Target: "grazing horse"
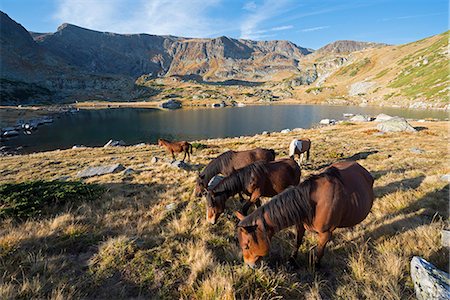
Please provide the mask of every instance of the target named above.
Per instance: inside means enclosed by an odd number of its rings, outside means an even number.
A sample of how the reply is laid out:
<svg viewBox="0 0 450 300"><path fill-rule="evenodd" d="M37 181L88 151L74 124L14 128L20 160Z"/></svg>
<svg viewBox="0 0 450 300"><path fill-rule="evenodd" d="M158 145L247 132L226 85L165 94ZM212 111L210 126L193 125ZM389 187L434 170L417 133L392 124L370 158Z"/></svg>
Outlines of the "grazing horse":
<svg viewBox="0 0 450 300"><path fill-rule="evenodd" d="M297 139L293 139L290 144L289 149L289 156L293 159L295 159L295 154L296 154L300 157L299 159L299 163L300 165L303 161L303 156L306 151L307 155L306 159L309 160L310 156L311 141L308 139L300 139L302 140Z"/></svg>
<svg viewBox="0 0 450 300"><path fill-rule="evenodd" d="M247 217L236 211L237 217L241 220L238 224L237 233L240 246L242 250L245 263L253 268L260 257L268 255L271 239L276 232L293 225L296 225L296 246L291 258L295 261L305 230L313 231L318 233L318 247L315 262L318 266L324 253L325 246L330 239L334 230L338 228L355 226L364 220L368 214L372 206L374 198L373 185L374 180L367 170L355 162L340 162L331 165L324 172L310 177L297 186L288 189L273 198L266 204L260 207Z"/></svg>
<svg viewBox="0 0 450 300"><path fill-rule="evenodd" d="M208 184L213 177L218 174L222 174L228 176L234 171L246 166L257 161L273 161L275 158L275 151L272 149L255 148L257 149L242 151L226 151L211 161L199 175L196 181L195 194L197 197L201 197L206 191Z"/></svg>
<svg viewBox="0 0 450 300"><path fill-rule="evenodd" d="M175 160L176 159L174 153L179 153L184 152L184 156L182 161L184 162L187 154L189 162L190 160L190 154L192 154L192 145L189 143L185 141L173 142L163 139L158 139L158 144L159 146L163 146L166 148L168 152L172 154L172 158Z"/></svg>
<svg viewBox="0 0 450 300"><path fill-rule="evenodd" d="M261 204L260 199L261 196L270 197L275 196L291 185L296 185L300 182L301 169L293 159L282 159L275 161L267 162L259 161L233 172L230 176L226 177L221 181L212 189L207 191L206 197L207 201L207 210L206 216L208 222L214 224L225 208L225 203L227 199L236 194L242 192L250 195L250 199L244 205L242 209L243 214L247 214L249 207L254 203L258 208Z"/></svg>

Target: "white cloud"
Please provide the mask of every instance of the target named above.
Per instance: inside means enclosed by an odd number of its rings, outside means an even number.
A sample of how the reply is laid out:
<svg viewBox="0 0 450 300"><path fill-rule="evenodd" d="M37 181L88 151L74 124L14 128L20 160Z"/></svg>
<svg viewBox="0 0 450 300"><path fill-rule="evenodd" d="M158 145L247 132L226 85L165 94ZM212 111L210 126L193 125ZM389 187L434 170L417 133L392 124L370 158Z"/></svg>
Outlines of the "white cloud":
<svg viewBox="0 0 450 300"><path fill-rule="evenodd" d="M195 37L203 37L210 36L223 31L223 28L227 28L227 21L208 17L208 10L219 5L221 0L153 0L149 1L141 0L135 0L131 1L123 0L60 0L54 18L60 22L70 23L95 30L106 31L121 33L146 33L164 35L173 35Z"/></svg>
<svg viewBox="0 0 450 300"><path fill-rule="evenodd" d="M295 26L291 25L286 25L284 26L274 27L269 30L271 31L282 31L291 29Z"/></svg>
<svg viewBox="0 0 450 300"><path fill-rule="evenodd" d="M257 39L261 38L261 32L267 32L271 30L264 30L258 29L261 23L268 20L280 15L284 12L289 10L288 4L291 1L287 0L265 0L261 5L257 6L255 5L251 12L248 14L240 26L240 37L244 39Z"/></svg>
<svg viewBox="0 0 450 300"><path fill-rule="evenodd" d="M255 1L249 1L244 4L243 9L249 11L253 11L257 9L257 5L256 5Z"/></svg>
<svg viewBox="0 0 450 300"><path fill-rule="evenodd" d="M321 30L326 29L331 27L329 26L317 26L319 27L314 27L302 29L299 31L304 32L309 32Z"/></svg>

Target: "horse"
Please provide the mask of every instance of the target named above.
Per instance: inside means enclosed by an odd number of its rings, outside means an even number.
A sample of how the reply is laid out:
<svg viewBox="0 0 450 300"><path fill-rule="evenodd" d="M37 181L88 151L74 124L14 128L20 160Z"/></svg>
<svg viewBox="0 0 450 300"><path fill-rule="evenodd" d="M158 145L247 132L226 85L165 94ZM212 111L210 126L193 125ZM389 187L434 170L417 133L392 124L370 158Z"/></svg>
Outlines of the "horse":
<svg viewBox="0 0 450 300"><path fill-rule="evenodd" d="M306 229L318 233L318 245L314 263L319 266L326 245L336 228L352 227L363 221L370 211L374 200L373 184L374 180L370 173L358 163L345 161L333 164L317 175L312 175L297 186L289 188L273 198L266 204L260 207L247 217L236 211L236 215L240 221L237 226L237 235L240 246L243 252L244 262L253 268L260 258L267 255L269 251L271 239L275 233L294 224L296 228L296 246L292 254L291 259L294 263Z"/></svg>
<svg viewBox="0 0 450 300"><path fill-rule="evenodd" d="M281 160L267 162L263 161L259 161L237 170L217 184L213 189L209 189L206 194L207 204L206 216L207 222L214 224L225 209L225 203L228 198L240 192L250 195L250 199L246 202L242 208L243 214L247 214L249 207L254 203L258 208L261 204L260 197L271 197L277 195L291 185L296 185L300 182L301 170L297 163L291 159L279 159Z"/></svg>
<svg viewBox="0 0 450 300"><path fill-rule="evenodd" d="M293 159L295 159L295 155L296 153L299 157L299 163L300 165L303 161L303 156L306 151L307 155L306 159L309 160L310 156L311 141L308 139L293 139L290 144L289 149L289 156Z"/></svg>
<svg viewBox="0 0 450 300"><path fill-rule="evenodd" d="M256 149L241 151L226 151L211 161L199 175L196 180L195 195L199 197L206 193L206 189L208 188L208 184L213 177L218 174L222 174L228 176L234 171L246 166L257 161L273 161L275 158L275 151L271 149L256 148Z"/></svg>
<svg viewBox="0 0 450 300"><path fill-rule="evenodd" d="M169 141L161 138L162 139L158 139L158 146L164 146L168 152L172 154L173 161L174 160L176 160L174 152L175 153L179 153L184 152L184 156L182 160L184 162L187 154L189 162L190 160L190 154L192 154L192 145L186 141L172 142Z"/></svg>

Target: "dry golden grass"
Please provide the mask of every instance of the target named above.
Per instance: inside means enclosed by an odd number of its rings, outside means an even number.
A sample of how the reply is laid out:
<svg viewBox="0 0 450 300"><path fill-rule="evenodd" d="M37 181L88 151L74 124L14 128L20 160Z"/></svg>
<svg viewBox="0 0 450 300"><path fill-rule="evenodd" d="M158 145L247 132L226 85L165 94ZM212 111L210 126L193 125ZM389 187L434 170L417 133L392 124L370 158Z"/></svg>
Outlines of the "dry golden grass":
<svg viewBox="0 0 450 300"><path fill-rule="evenodd" d="M156 146L76 149L0 158L0 183L42 179L51 180L63 175L70 175L73 181L79 169L100 164L120 163L139 172L128 176L119 173L86 179L106 187L104 195L96 201L70 205L60 208L51 215L22 222L3 220L0 227L0 298L44 298L59 299L82 298L114 298L253 299L283 298L306 299L346 298L395 299L413 298L413 287L409 275L409 261L413 255L420 255L443 269L448 266L448 254L440 245L440 232L448 220L448 184L439 179L442 174L450 173L448 147L448 122L419 123L428 128L414 134L408 133L373 134L374 124L339 125L285 134L199 141L212 147L194 152L193 163L204 164L223 151L230 149L242 150L260 146L275 149L278 157L286 156L289 143L293 137L309 137L313 143L311 160L303 169L302 176L317 172L320 168L340 159L354 157L375 176L376 199L372 211L363 223L351 229L338 229L328 246L321 269L315 270L308 265L309 249L316 244L316 235L307 232L298 257L299 269L291 270L285 265L294 243L293 229L286 229L274 237L271 252L259 268L252 270L243 265L239 249L235 241L235 225L237 221L232 212L240 207L239 201L230 200L227 211L213 227L205 222L205 200L193 198L193 190L196 173L170 168L163 162L150 164L151 157L164 155ZM426 151L421 154L410 152L412 146ZM166 206L173 203L176 208L167 211Z"/></svg>

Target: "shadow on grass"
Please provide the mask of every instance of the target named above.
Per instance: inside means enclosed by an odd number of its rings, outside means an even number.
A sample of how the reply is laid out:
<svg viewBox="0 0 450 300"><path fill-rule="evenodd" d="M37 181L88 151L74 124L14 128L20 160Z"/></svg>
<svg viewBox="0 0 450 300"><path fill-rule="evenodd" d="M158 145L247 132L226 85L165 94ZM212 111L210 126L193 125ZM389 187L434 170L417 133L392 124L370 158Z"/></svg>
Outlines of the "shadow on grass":
<svg viewBox="0 0 450 300"><path fill-rule="evenodd" d="M374 190L375 197L382 197L395 192L398 191L403 191L413 189L417 189L421 184L425 178L426 177L422 175L414 178L403 179L399 181L392 182L385 186L379 187L375 187Z"/></svg>

